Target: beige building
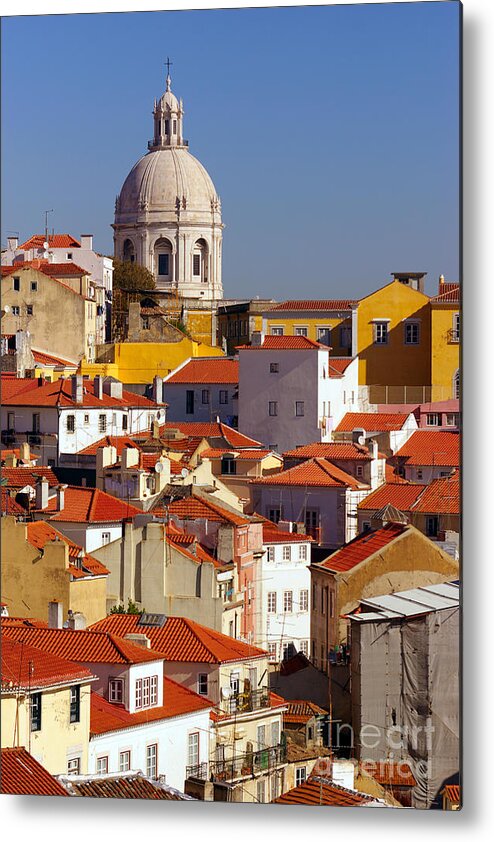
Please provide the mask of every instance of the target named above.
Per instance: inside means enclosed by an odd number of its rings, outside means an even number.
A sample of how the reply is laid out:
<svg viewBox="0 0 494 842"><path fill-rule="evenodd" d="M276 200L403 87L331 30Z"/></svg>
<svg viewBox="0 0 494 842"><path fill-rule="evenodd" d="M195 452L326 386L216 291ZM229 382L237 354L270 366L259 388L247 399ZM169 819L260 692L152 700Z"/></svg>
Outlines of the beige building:
<svg viewBox="0 0 494 842"><path fill-rule="evenodd" d="M85 774L88 770L88 751L90 720L90 700L91 682L96 679L86 667L46 653L28 644L2 637L1 748L24 747L50 774Z"/></svg>
<svg viewBox="0 0 494 842"><path fill-rule="evenodd" d="M62 271L58 273L58 265L34 260L30 265L2 266L1 294L2 300L2 310L7 312L2 317L2 334L14 334L20 330L29 332L32 347L41 352L46 352L60 357L69 362L79 362L83 357L89 362L95 362L97 311L98 304L94 287L87 272L71 264L65 264Z"/></svg>
<svg viewBox="0 0 494 842"><path fill-rule="evenodd" d="M2 565L2 600L6 604L11 616L32 617L48 621L49 602L57 602L62 606L63 616L67 616L69 611L81 613L90 624L106 616L106 584L108 569L96 559L45 521L29 522L19 522L13 517L2 517L1 524Z"/></svg>

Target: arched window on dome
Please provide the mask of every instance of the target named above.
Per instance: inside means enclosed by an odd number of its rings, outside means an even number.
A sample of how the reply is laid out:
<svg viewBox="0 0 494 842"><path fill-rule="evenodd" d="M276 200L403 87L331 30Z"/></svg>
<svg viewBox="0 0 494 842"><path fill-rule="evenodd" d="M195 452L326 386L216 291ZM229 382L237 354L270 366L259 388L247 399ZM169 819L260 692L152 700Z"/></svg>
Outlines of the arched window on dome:
<svg viewBox="0 0 494 842"><path fill-rule="evenodd" d="M202 238L195 242L192 257L192 281L207 283L208 279L209 250L206 241Z"/></svg>
<svg viewBox="0 0 494 842"><path fill-rule="evenodd" d="M123 246L123 262L135 262L135 249L133 244L130 239L125 239Z"/></svg>
<svg viewBox="0 0 494 842"><path fill-rule="evenodd" d="M158 282L168 283L172 283L173 279L173 248L171 242L165 238L159 238L156 242L154 248L154 264L155 274Z"/></svg>

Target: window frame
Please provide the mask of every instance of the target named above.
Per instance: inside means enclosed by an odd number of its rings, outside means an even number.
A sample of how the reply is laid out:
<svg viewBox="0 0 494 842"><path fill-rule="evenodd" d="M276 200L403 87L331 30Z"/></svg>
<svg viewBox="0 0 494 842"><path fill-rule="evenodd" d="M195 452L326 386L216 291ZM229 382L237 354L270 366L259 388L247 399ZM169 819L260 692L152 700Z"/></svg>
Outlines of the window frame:
<svg viewBox="0 0 494 842"><path fill-rule="evenodd" d="M228 400L228 390L219 389L219 404L222 405L227 405L229 401Z"/></svg>
<svg viewBox="0 0 494 842"><path fill-rule="evenodd" d="M98 415L98 432L101 433L106 433L107 431L107 415L102 413Z"/></svg>
<svg viewBox="0 0 494 842"><path fill-rule="evenodd" d="M30 697L30 731L35 732L40 731L42 726L42 692L32 693Z"/></svg>
<svg viewBox="0 0 494 842"><path fill-rule="evenodd" d="M109 759L108 755L104 755L96 758L96 774L108 774L109 768ZM102 762L104 762L105 767L104 769L98 768Z"/></svg>
<svg viewBox="0 0 494 842"><path fill-rule="evenodd" d="M295 417L304 417L305 415L305 401L295 401Z"/></svg>
<svg viewBox="0 0 494 842"><path fill-rule="evenodd" d="M67 775L80 775L81 757L79 756L71 758L67 758ZM76 764L75 768L71 768L72 764Z"/></svg>
<svg viewBox="0 0 494 842"><path fill-rule="evenodd" d="M294 326L294 336L301 336L307 338L308 338L308 326L306 325L298 325Z"/></svg>
<svg viewBox="0 0 494 842"><path fill-rule="evenodd" d="M270 374L279 373L279 362L270 362L269 365L269 372Z"/></svg>
<svg viewBox="0 0 494 842"><path fill-rule="evenodd" d="M158 742L146 744L146 777L150 778L153 780L157 779L158 775ZM154 769L154 776L152 773Z"/></svg>
<svg viewBox="0 0 494 842"><path fill-rule="evenodd" d="M411 319L404 322L404 345L419 345L421 340L421 336L420 321Z"/></svg>
<svg viewBox="0 0 494 842"><path fill-rule="evenodd" d="M283 593L283 613L288 614L293 613L293 590L284 590Z"/></svg>
<svg viewBox="0 0 494 842"><path fill-rule="evenodd" d="M297 787L302 785L306 782L307 778L307 766L299 766L301 767L296 767L295 772L295 786Z"/></svg>
<svg viewBox="0 0 494 842"><path fill-rule="evenodd" d="M283 544L282 556L282 560L285 561L291 561L291 545L287 544Z"/></svg>
<svg viewBox="0 0 494 842"><path fill-rule="evenodd" d="M114 704L123 704L124 700L124 679L120 678L112 678L110 677L108 681L108 701Z"/></svg>
<svg viewBox="0 0 494 842"><path fill-rule="evenodd" d="M193 731L188 733L187 746L187 753L188 761L187 766L198 766L200 761L200 731Z"/></svg>
<svg viewBox="0 0 494 842"><path fill-rule="evenodd" d="M131 749L127 749L119 752L119 772L126 772L131 770ZM125 756L128 760L128 766L126 762L122 762L122 758L124 758Z"/></svg>
<svg viewBox="0 0 494 842"><path fill-rule="evenodd" d="M277 417L278 415L278 401L269 401L268 404L268 413L269 417Z"/></svg>
<svg viewBox="0 0 494 842"><path fill-rule="evenodd" d="M69 434L74 434L75 432L75 414L71 413L72 414L67 414L66 419L66 432Z"/></svg>
<svg viewBox="0 0 494 842"><path fill-rule="evenodd" d="M69 720L71 724L78 723L81 721L80 698L80 685L74 685L70 687L70 709Z"/></svg>
<svg viewBox="0 0 494 842"><path fill-rule="evenodd" d="M197 692L199 695L208 696L208 677L209 679L208 673L198 673L197 686L198 687Z"/></svg>
<svg viewBox="0 0 494 842"><path fill-rule="evenodd" d="M277 614L277 591L271 591L267 593L267 614Z"/></svg>
<svg viewBox="0 0 494 842"><path fill-rule="evenodd" d="M271 328L270 335L275 336L284 336L284 325L272 325Z"/></svg>
<svg viewBox="0 0 494 842"><path fill-rule="evenodd" d="M202 405L209 405L210 401L210 389L202 389L201 392L201 401Z"/></svg>
<svg viewBox="0 0 494 842"><path fill-rule="evenodd" d="M383 320L377 320L373 322L373 345L389 345L389 321Z"/></svg>
<svg viewBox="0 0 494 842"><path fill-rule="evenodd" d="M305 588L300 589L299 600L299 608L300 612L308 612L309 608L309 590Z"/></svg>

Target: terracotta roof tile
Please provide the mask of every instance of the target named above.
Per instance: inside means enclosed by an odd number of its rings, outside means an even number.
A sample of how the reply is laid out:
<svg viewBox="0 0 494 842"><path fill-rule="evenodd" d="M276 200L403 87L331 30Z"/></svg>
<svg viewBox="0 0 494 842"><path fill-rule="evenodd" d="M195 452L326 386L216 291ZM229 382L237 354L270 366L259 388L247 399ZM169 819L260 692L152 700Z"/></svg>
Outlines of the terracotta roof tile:
<svg viewBox="0 0 494 842"><path fill-rule="evenodd" d="M353 357L338 358L331 356L329 358L329 377L334 376L333 372L337 375L343 375L347 368L353 361Z"/></svg>
<svg viewBox="0 0 494 842"><path fill-rule="evenodd" d="M96 693L91 693L91 711L90 734L99 734L139 726L151 722L208 709L214 707L214 702L197 694L169 678L164 678L163 689L163 695L164 705L133 713L126 710L124 706L111 703Z"/></svg>
<svg viewBox="0 0 494 842"><path fill-rule="evenodd" d="M38 467L18 466L14 468L8 467L2 467L1 474L6 486L10 488L20 489L28 485L34 488L39 478L47 478L50 487L54 487L60 484L58 479L51 467L42 466Z"/></svg>
<svg viewBox="0 0 494 842"><path fill-rule="evenodd" d="M21 642L58 656L67 660L85 663L130 664L135 664L161 660L163 656L152 650L147 649L128 640L124 640L112 633L97 629L83 630L59 629L21 626L5 623L2 617L1 626L3 641L7 638Z"/></svg>
<svg viewBox="0 0 494 842"><path fill-rule="evenodd" d="M223 439L229 446L239 448L255 448L260 446L260 442L251 438L219 421L205 422L185 422L179 421L175 422L168 422L159 429L162 436L167 429L177 429L187 436L205 438L209 440L210 444L214 444L210 439Z"/></svg>
<svg viewBox="0 0 494 842"><path fill-rule="evenodd" d="M160 652L167 661L204 663L221 663L261 657L266 657L266 651L229 637L186 618L168 616L161 627L140 624L141 615L114 614L94 624L91 629L105 630L121 637L129 633L144 633L149 638L154 649Z"/></svg>
<svg viewBox="0 0 494 842"><path fill-rule="evenodd" d="M68 234L55 234L51 235L48 235L48 243L50 248L75 248L80 247L80 241ZM18 247L22 250L27 250L35 248L43 248L46 241L45 234L38 234L31 237Z"/></svg>
<svg viewBox="0 0 494 842"><path fill-rule="evenodd" d="M458 468L460 464L460 435L458 431L432 430L421 429L414 432L405 444L394 454L393 461L412 466L440 466Z"/></svg>
<svg viewBox="0 0 494 842"><path fill-rule="evenodd" d="M348 442L330 442L324 443L316 442L309 444L303 445L283 453L283 457L293 458L308 459L315 457L321 457L329 460L370 461L372 458L368 447Z"/></svg>
<svg viewBox="0 0 494 842"><path fill-rule="evenodd" d="M358 300L344 299L334 299L332 300L288 300L279 304L271 309L269 312L282 311L301 311L305 310L312 311L338 311L351 309L352 305L358 304Z"/></svg>
<svg viewBox="0 0 494 842"><path fill-rule="evenodd" d="M409 416L407 413L346 413L334 432L350 432L357 428L362 428L369 432L384 432L396 430L401 430Z"/></svg>
<svg viewBox="0 0 494 842"><path fill-rule="evenodd" d="M62 779L68 794L75 796L82 796L98 798L138 799L178 801L189 800L196 800L163 783L146 778L139 772L126 772L112 775L90 776L67 776Z"/></svg>
<svg viewBox="0 0 494 842"><path fill-rule="evenodd" d="M277 525L268 521L263 524L263 544L265 545L277 543L294 543L313 542L314 539L310 536L302 533L286 532L278 528Z"/></svg>
<svg viewBox="0 0 494 842"><path fill-rule="evenodd" d="M20 387L20 390L8 389L5 395L2 380L2 401L4 405L20 406L67 407L78 406L72 397L72 384L70 379L61 379L52 382L46 381L40 385L38 380L28 380L30 385L25 388ZM156 404L147 398L125 390L122 391L122 398L112 397L104 392L101 398L96 397L94 393L94 381L83 379L83 401L82 406L87 407L151 407L156 408Z"/></svg>
<svg viewBox="0 0 494 842"><path fill-rule="evenodd" d="M100 561L84 552L83 548L78 545L53 527L50 522L42 521L35 521L27 524L27 539L30 544L38 549L43 548L48 542L57 540L63 542L69 546L69 558L76 561L76 564L71 564L71 573L76 578L99 575L108 575L110 572Z"/></svg>
<svg viewBox="0 0 494 842"><path fill-rule="evenodd" d="M413 512L417 512L435 514L459 514L461 510L461 493L460 472L455 470L450 477L439 478L431 482L423 491L411 508Z"/></svg>
<svg viewBox="0 0 494 842"><path fill-rule="evenodd" d="M305 783L286 792L274 801L275 804L296 804L310 806L340 806L345 807L356 806L375 801L375 799L352 790L341 787L326 779L320 779L316 777L310 777Z"/></svg>
<svg viewBox="0 0 494 842"><path fill-rule="evenodd" d="M13 396L39 389L39 378L20 378L7 376L7 373L2 373L0 382L1 386L1 399L4 404L10 400Z"/></svg>
<svg viewBox="0 0 494 842"><path fill-rule="evenodd" d="M459 305L461 299L460 286L453 284L447 284L443 285L449 287L449 289L445 290L436 296L435 296L430 299L432 303L458 303Z"/></svg>
<svg viewBox="0 0 494 842"><path fill-rule="evenodd" d="M303 336L293 336L285 335L281 336L271 335L266 335L261 345L245 345L237 346L237 350L253 350L257 351L262 350L296 350L301 351L315 349L315 350L322 349L329 352L329 347Z"/></svg>
<svg viewBox="0 0 494 842"><path fill-rule="evenodd" d="M9 489L3 486L0 487L1 494L1 514L18 516L19 515L26 516L26 509L17 502L13 491L12 494Z"/></svg>
<svg viewBox="0 0 494 842"><path fill-rule="evenodd" d="M50 498L48 506L44 511L54 514L49 521L62 522L96 523L119 522L126 518L133 517L139 514L143 514L141 510L127 502L95 488L71 486L65 488L64 505L63 510L58 510L56 496Z"/></svg>
<svg viewBox="0 0 494 842"><path fill-rule="evenodd" d="M78 364L75 362L71 362L44 352L33 349L32 350L35 363L39 365L56 366L63 366L64 368L71 367L76 369Z"/></svg>
<svg viewBox="0 0 494 842"><path fill-rule="evenodd" d="M59 796L69 796L62 785L23 747L1 748L1 779L0 790L1 794L24 795Z"/></svg>
<svg viewBox="0 0 494 842"><path fill-rule="evenodd" d="M2 688L4 692L19 690L30 691L76 681L83 681L92 678L92 674L88 669L63 658L42 650L42 649L21 641L23 626L8 626L22 630L18 640L9 639L5 632L2 618L2 645L1 650L2 669L1 674Z"/></svg>
<svg viewBox="0 0 494 842"><path fill-rule="evenodd" d="M192 359L187 363L176 371L171 373L165 380L166 384L184 383L203 384L238 384L238 361L233 359L217 357L209 359L205 358L200 358Z"/></svg>
<svg viewBox="0 0 494 842"><path fill-rule="evenodd" d="M180 519L206 519L212 521L224 523L228 523L239 526L248 525L251 521L250 516L243 515L210 500L191 495L191 496L171 502L168 506L168 512L171 516L175 515Z"/></svg>
<svg viewBox="0 0 494 842"><path fill-rule="evenodd" d="M290 700L287 702L288 708L283 720L287 723L296 724L302 724L307 722L315 716L324 716L329 712L313 702L305 700Z"/></svg>
<svg viewBox="0 0 494 842"><path fill-rule="evenodd" d="M315 566L339 573L348 571L378 552L405 533L407 526L400 524L387 524L378 530L370 530L361 534L343 547Z"/></svg>
<svg viewBox="0 0 494 842"><path fill-rule="evenodd" d="M274 452L267 449L243 450L235 450L232 448L222 447L224 448L210 448L201 452L201 458L222 458L225 454L229 454L233 453L237 458L237 460L245 459L258 461L263 459Z"/></svg>
<svg viewBox="0 0 494 842"><path fill-rule="evenodd" d="M100 447L109 446L116 447L117 455L119 458L125 448L130 447L140 449L139 444L136 444L133 439L128 436L114 436L108 435L90 445L78 452L78 455L91 456L95 455Z"/></svg>
<svg viewBox="0 0 494 842"><path fill-rule="evenodd" d="M381 761L375 764L371 763L368 770L364 762L364 767L381 786L404 787L414 787L417 783L410 766L408 762L403 761L399 762L385 761Z"/></svg>
<svg viewBox="0 0 494 842"><path fill-rule="evenodd" d="M376 490L367 496L358 506L358 511L378 511L384 506L389 504L401 511L405 512L409 512L413 504L427 487L423 484L395 483L384 483Z"/></svg>
<svg viewBox="0 0 494 842"><path fill-rule="evenodd" d="M461 804L461 787L458 785L450 785L445 786L441 792L453 803Z"/></svg>
<svg viewBox="0 0 494 842"><path fill-rule="evenodd" d="M368 488L367 484L360 482L324 458L315 457L284 471L259 479L252 479L250 484L261 485L319 487L349 487L355 490Z"/></svg>

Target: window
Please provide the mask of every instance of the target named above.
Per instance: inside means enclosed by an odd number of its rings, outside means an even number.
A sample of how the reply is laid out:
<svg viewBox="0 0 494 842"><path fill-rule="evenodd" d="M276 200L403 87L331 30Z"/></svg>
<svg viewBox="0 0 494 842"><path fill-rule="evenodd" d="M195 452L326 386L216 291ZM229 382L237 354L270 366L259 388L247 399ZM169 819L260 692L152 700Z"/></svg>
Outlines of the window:
<svg viewBox="0 0 494 842"><path fill-rule="evenodd" d="M40 413L33 413L32 418L32 432L36 434L40 432Z"/></svg>
<svg viewBox="0 0 494 842"><path fill-rule="evenodd" d="M198 674L198 693L201 695L206 695L207 697L208 691L208 674Z"/></svg>
<svg viewBox="0 0 494 842"><path fill-rule="evenodd" d="M276 401L270 401L268 406L268 410L269 416L277 416L278 414L278 402Z"/></svg>
<svg viewBox="0 0 494 842"><path fill-rule="evenodd" d="M266 744L266 727L263 723L263 725L257 725L257 746L258 750L265 748Z"/></svg>
<svg viewBox="0 0 494 842"><path fill-rule="evenodd" d="M291 560L291 547L288 545L284 545L283 548L283 561L287 561Z"/></svg>
<svg viewBox="0 0 494 842"><path fill-rule="evenodd" d="M169 276L169 254L158 254L158 275L163 276Z"/></svg>
<svg viewBox="0 0 494 842"><path fill-rule="evenodd" d="M123 679L109 679L109 688L108 693L109 701L113 703L123 703Z"/></svg>
<svg viewBox="0 0 494 842"><path fill-rule="evenodd" d="M265 791L266 789L265 784L265 780L258 780L257 785L257 801L260 803L265 803Z"/></svg>
<svg viewBox="0 0 494 842"><path fill-rule="evenodd" d="M196 276L200 276L200 270L201 258L200 254L194 254L193 257L193 275Z"/></svg>
<svg viewBox="0 0 494 842"><path fill-rule="evenodd" d="M270 508L268 511L268 519L274 523L278 523L281 517L281 510L278 508ZM273 550L274 552L274 547Z"/></svg>
<svg viewBox="0 0 494 842"><path fill-rule="evenodd" d="M122 415L122 430L128 430L129 428L129 416L127 415Z"/></svg>
<svg viewBox="0 0 494 842"><path fill-rule="evenodd" d="M89 420L90 420L89 414L84 414L84 423L85 425L89 424Z"/></svg>
<svg viewBox="0 0 494 842"><path fill-rule="evenodd" d="M309 651L308 640L301 640L300 643L300 650L307 658Z"/></svg>
<svg viewBox="0 0 494 842"><path fill-rule="evenodd" d="M283 597L283 604L285 613L291 613L293 609L293 591L285 591Z"/></svg>
<svg viewBox="0 0 494 842"><path fill-rule="evenodd" d="M370 521L363 521L362 526L363 531L369 531L371 527L371 525Z"/></svg>
<svg viewBox="0 0 494 842"><path fill-rule="evenodd" d="M128 749L127 751L120 752L119 757L119 771L124 772L129 771L131 767L131 753Z"/></svg>
<svg viewBox="0 0 494 842"><path fill-rule="evenodd" d="M344 325L340 327L340 347L347 349L351 348L352 342L352 330L350 325Z"/></svg>
<svg viewBox="0 0 494 842"><path fill-rule="evenodd" d="M405 329L404 338L405 344L414 345L419 344L420 338L420 324L417 322L405 322Z"/></svg>
<svg viewBox="0 0 494 842"><path fill-rule="evenodd" d="M440 415L437 413L427 413L426 418L426 422L427 426L439 426L440 424Z"/></svg>
<svg viewBox="0 0 494 842"><path fill-rule="evenodd" d="M460 342L460 324L461 322L459 313L455 313L453 317L453 321L452 340L454 342Z"/></svg>
<svg viewBox="0 0 494 842"><path fill-rule="evenodd" d="M269 660L272 661L276 661L277 659L277 644L272 642L271 641L268 645Z"/></svg>
<svg viewBox="0 0 494 842"><path fill-rule="evenodd" d="M301 417L305 415L304 401L296 401L295 404L295 414L297 417Z"/></svg>
<svg viewBox="0 0 494 842"><path fill-rule="evenodd" d="M295 327L295 336L300 336L307 337L308 335L308 328L304 326L299 326L301 327Z"/></svg>
<svg viewBox="0 0 494 842"><path fill-rule="evenodd" d="M31 719L31 731L41 731L41 715L42 697L41 693L36 693L31 695L30 703Z"/></svg>
<svg viewBox="0 0 494 842"><path fill-rule="evenodd" d="M194 390L186 390L186 414L194 414Z"/></svg>
<svg viewBox="0 0 494 842"><path fill-rule="evenodd" d="M299 548L299 560L307 560L307 545L300 545Z"/></svg>
<svg viewBox="0 0 494 842"><path fill-rule="evenodd" d="M388 344L388 322L374 322L374 344Z"/></svg>
<svg viewBox="0 0 494 842"><path fill-rule="evenodd" d="M267 561L272 562L275 560L275 548L274 546L270 546L268 547L267 548Z"/></svg>
<svg viewBox="0 0 494 842"><path fill-rule="evenodd" d="M292 641L287 641L283 646L283 660L287 660L295 655L295 648Z"/></svg>
<svg viewBox="0 0 494 842"><path fill-rule="evenodd" d="M296 777L295 782L297 787L305 783L306 779L306 767L305 766L296 768Z"/></svg>
<svg viewBox="0 0 494 842"><path fill-rule="evenodd" d="M146 747L146 776L153 779L157 778L157 744L151 744Z"/></svg>
<svg viewBox="0 0 494 842"><path fill-rule="evenodd" d="M455 413L447 413L446 416L446 425L449 426L458 426L458 415Z"/></svg>
<svg viewBox="0 0 494 842"><path fill-rule="evenodd" d="M71 414L66 416L66 424L67 432L70 433L74 433L75 429L75 415Z"/></svg>
<svg viewBox="0 0 494 842"><path fill-rule="evenodd" d="M141 679L137 679L136 684L136 709L147 708L157 704L157 688L158 676L152 676Z"/></svg>
<svg viewBox="0 0 494 842"><path fill-rule="evenodd" d="M20 307L14 305L12 308L12 315L15 316L19 316L20 314Z"/></svg>
<svg viewBox="0 0 494 842"><path fill-rule="evenodd" d="M219 390L219 401L220 405L224 405L228 404L228 390Z"/></svg>
<svg viewBox="0 0 494 842"><path fill-rule="evenodd" d="M146 315L141 317L142 327L143 330L149 330L150 328L150 321L149 316Z"/></svg>
<svg viewBox="0 0 494 842"><path fill-rule="evenodd" d="M271 335L276 336L283 336L284 334L284 327L282 326L273 326L271 329Z"/></svg>
<svg viewBox="0 0 494 842"><path fill-rule="evenodd" d="M223 456L221 460L221 473L228 475L236 475L236 460L232 457Z"/></svg>
<svg viewBox="0 0 494 842"><path fill-rule="evenodd" d="M209 404L210 394L210 393L209 389L203 389L202 392L202 404Z"/></svg>
<svg viewBox="0 0 494 842"><path fill-rule="evenodd" d="M438 533L439 523L439 519L437 515L435 515L426 517L426 535L429 537L437 537Z"/></svg>
<svg viewBox="0 0 494 842"><path fill-rule="evenodd" d="M276 721L271 723L271 746L277 746L280 741L280 730L279 723L280 722Z"/></svg>
<svg viewBox="0 0 494 842"><path fill-rule="evenodd" d="M238 694L240 685L240 677L238 672L232 672L230 675L230 688L234 694Z"/></svg>
<svg viewBox="0 0 494 842"><path fill-rule="evenodd" d="M73 758L68 760L67 767L67 775L78 775L80 772L80 758Z"/></svg>
<svg viewBox="0 0 494 842"><path fill-rule="evenodd" d="M20 277L16 276L14 276L13 279L13 290L16 291L20 291Z"/></svg>
<svg viewBox="0 0 494 842"><path fill-rule="evenodd" d="M300 611L303 612L307 612L308 610L308 591L307 589L304 589L300 590Z"/></svg>
<svg viewBox="0 0 494 842"><path fill-rule="evenodd" d="M26 305L26 315L28 316L32 316L33 314L33 305Z"/></svg>
<svg viewBox="0 0 494 842"><path fill-rule="evenodd" d="M107 420L106 415L102 414L99 415L98 424L98 431L101 433L105 433L107 428Z"/></svg>
<svg viewBox="0 0 494 842"><path fill-rule="evenodd" d="M330 327L317 327L317 341L322 344L329 346L331 341L331 331Z"/></svg>
<svg viewBox="0 0 494 842"><path fill-rule="evenodd" d="M270 365L269 369L270 373L279 373L279 363L275 362L271 362Z"/></svg>
<svg viewBox="0 0 494 842"><path fill-rule="evenodd" d="M460 398L460 374L459 370L458 370L455 375L453 382L453 396L456 400Z"/></svg>
<svg viewBox="0 0 494 842"><path fill-rule="evenodd" d="M96 765L96 774L108 774L108 756L107 756L97 758Z"/></svg>
<svg viewBox="0 0 494 842"><path fill-rule="evenodd" d="M74 253L70 252L68 253L67 254L67 260L72 260L73 256L73 254Z"/></svg>
<svg viewBox="0 0 494 842"><path fill-rule="evenodd" d="M267 597L267 609L268 613L276 613L277 600L277 596L276 592L268 592Z"/></svg>
<svg viewBox="0 0 494 842"><path fill-rule="evenodd" d="M109 544L111 540L111 533L107 531L103 532L101 537L103 546L104 545Z"/></svg>
<svg viewBox="0 0 494 842"><path fill-rule="evenodd" d="M33 292L37 292L38 288L38 282L36 281L31 281L30 288L32 293Z"/></svg>
<svg viewBox="0 0 494 842"><path fill-rule="evenodd" d="M419 480L423 479L423 469L421 468L417 468L416 471L416 478Z"/></svg>
<svg viewBox="0 0 494 842"><path fill-rule="evenodd" d="M77 685L70 688L70 723L75 723L80 721L80 685Z"/></svg>
<svg viewBox="0 0 494 842"><path fill-rule="evenodd" d="M8 412L7 420L7 424L8 430L14 432L15 430L15 413L13 412Z"/></svg>

